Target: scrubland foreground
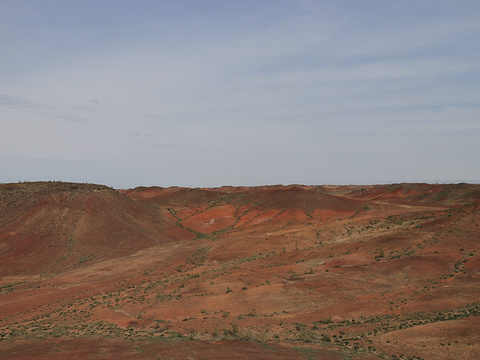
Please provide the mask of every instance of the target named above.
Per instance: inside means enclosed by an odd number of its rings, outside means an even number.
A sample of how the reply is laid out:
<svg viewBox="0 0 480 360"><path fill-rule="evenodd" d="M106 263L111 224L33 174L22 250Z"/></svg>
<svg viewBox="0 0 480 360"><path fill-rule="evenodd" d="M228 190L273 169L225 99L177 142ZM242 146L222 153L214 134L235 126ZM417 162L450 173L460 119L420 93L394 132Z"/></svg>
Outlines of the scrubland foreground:
<svg viewBox="0 0 480 360"><path fill-rule="evenodd" d="M441 185L407 184L368 186L281 186L202 189L152 187L118 191L100 185L51 182L0 184L0 359L366 359L480 359L480 185L464 184Z"/></svg>

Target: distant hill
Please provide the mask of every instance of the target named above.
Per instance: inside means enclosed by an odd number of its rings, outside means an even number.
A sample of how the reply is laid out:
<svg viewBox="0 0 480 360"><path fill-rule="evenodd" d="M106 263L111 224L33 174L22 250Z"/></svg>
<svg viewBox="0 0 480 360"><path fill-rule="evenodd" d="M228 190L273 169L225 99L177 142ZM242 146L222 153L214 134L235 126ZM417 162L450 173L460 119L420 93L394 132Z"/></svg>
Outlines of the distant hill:
<svg viewBox="0 0 480 360"><path fill-rule="evenodd" d="M456 184L450 184L402 183L401 184L381 185L366 187L362 190L358 189L353 190L349 195L356 198L360 198L377 201L381 200L386 201L390 201L403 202L401 201L446 204L472 204L480 202L480 185L476 184L468 184L464 183Z"/></svg>

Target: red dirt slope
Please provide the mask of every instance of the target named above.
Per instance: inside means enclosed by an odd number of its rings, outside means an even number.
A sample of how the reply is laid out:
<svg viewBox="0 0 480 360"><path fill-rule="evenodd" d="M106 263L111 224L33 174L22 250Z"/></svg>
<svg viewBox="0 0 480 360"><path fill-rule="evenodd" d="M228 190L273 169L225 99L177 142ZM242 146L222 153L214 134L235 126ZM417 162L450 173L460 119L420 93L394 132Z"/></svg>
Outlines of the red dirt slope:
<svg viewBox="0 0 480 360"><path fill-rule="evenodd" d="M168 217L155 210L134 202L110 188L104 186L85 184L48 183L35 183L31 184L14 184L0 185L0 260L3 265L0 269L0 275L54 273L90 262L121 256L156 245L194 237L191 233L175 226Z"/></svg>
<svg viewBox="0 0 480 360"><path fill-rule="evenodd" d="M475 200L480 186L468 184L447 185L407 184L357 187L353 186L279 186L203 189L167 188L140 188L118 192L101 186L51 183L47 184L17 184L0 186L0 256L3 263L0 287L0 358L114 358L171 359L244 358L272 359L281 358L316 359L475 359L480 357L480 338L477 330L480 317L480 203Z"/></svg>

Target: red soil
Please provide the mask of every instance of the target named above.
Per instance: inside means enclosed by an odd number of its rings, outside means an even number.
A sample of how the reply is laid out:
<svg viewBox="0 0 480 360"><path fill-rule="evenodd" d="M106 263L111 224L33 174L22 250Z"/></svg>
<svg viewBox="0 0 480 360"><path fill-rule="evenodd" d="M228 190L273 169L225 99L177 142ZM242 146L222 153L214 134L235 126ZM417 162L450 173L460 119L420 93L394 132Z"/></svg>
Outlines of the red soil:
<svg viewBox="0 0 480 360"><path fill-rule="evenodd" d="M480 350L477 325L480 312L480 218L479 186L468 184L439 185L405 184L374 186L273 186L253 188L224 187L215 189L139 188L118 192L103 186L84 184L32 183L0 185L0 359L42 359L84 358L115 359L202 358L369 359L404 357L429 359L478 358Z"/></svg>
<svg viewBox="0 0 480 360"><path fill-rule="evenodd" d="M218 206L214 208L205 210L197 214L191 216L182 221L181 224L186 227L204 233L209 234L213 232L222 230L234 225L237 220L235 216L235 207L228 205L221 206Z"/></svg>

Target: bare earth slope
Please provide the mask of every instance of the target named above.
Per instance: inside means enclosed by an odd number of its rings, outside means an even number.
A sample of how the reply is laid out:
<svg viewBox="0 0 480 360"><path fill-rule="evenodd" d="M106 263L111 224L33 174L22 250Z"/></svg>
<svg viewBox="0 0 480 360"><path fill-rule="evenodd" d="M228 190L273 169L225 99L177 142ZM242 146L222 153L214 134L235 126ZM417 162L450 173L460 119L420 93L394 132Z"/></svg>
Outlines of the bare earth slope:
<svg viewBox="0 0 480 360"><path fill-rule="evenodd" d="M151 187L117 191L99 185L52 183L0 184L0 359L61 359L65 358L132 359L213 359L222 358L245 359L480 359L479 333L480 297L480 186L470 184L435 185L425 184L403 184L368 186L279 186L203 189Z"/></svg>
<svg viewBox="0 0 480 360"><path fill-rule="evenodd" d="M0 185L0 245L2 265L0 275L41 274L49 274L68 269L92 260L121 256L156 245L180 239L189 239L193 236L186 231L175 226L167 216L135 203L113 190L104 186L85 184L46 183L35 183L31 184Z"/></svg>

